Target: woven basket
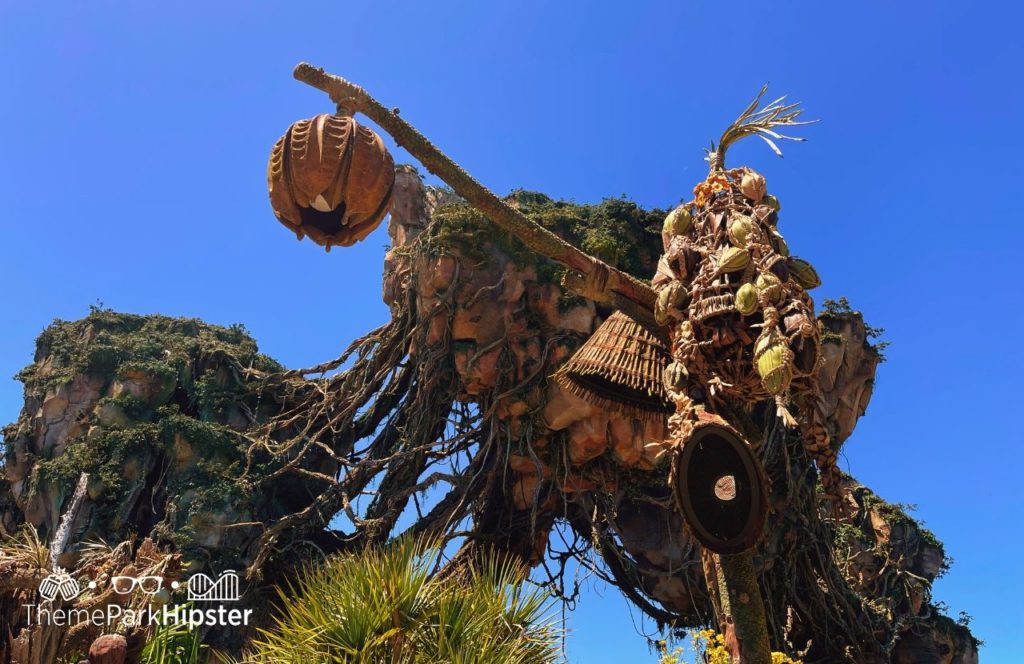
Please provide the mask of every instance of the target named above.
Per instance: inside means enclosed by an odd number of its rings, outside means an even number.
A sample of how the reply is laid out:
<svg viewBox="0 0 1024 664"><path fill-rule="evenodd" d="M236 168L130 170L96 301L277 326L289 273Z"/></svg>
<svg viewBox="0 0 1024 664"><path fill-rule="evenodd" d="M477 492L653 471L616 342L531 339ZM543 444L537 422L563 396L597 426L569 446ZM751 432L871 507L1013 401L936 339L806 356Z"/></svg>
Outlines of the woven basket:
<svg viewBox="0 0 1024 664"><path fill-rule="evenodd" d="M576 396L600 408L611 410L643 420L664 418L674 410L663 383L663 373L671 358L665 342L645 327L620 311L615 311L553 376L559 385Z"/></svg>

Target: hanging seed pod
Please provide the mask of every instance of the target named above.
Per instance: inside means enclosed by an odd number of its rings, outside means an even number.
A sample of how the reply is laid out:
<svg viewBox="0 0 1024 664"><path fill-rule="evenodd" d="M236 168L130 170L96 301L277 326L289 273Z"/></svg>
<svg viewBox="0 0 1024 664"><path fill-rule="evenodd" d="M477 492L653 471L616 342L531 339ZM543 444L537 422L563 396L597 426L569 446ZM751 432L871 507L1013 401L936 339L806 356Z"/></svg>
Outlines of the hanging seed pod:
<svg viewBox="0 0 1024 664"><path fill-rule="evenodd" d="M679 290L680 286L678 282L673 282L660 290L656 300L654 313L656 322L660 325L666 325L670 319L670 313L673 307L673 301L676 295L675 291Z"/></svg>
<svg viewBox="0 0 1024 664"><path fill-rule="evenodd" d="M758 292L770 303L777 303L782 297L782 282L776 275L770 272L765 272L759 274L755 281L755 285Z"/></svg>
<svg viewBox="0 0 1024 664"><path fill-rule="evenodd" d="M763 199L762 204L767 206L777 213L781 210L781 206L780 202L776 196L772 195L766 195Z"/></svg>
<svg viewBox="0 0 1024 664"><path fill-rule="evenodd" d="M764 177L758 173L752 170L748 170L743 176L740 183L740 189L744 196L756 203L760 201L766 194L766 182Z"/></svg>
<svg viewBox="0 0 1024 664"><path fill-rule="evenodd" d="M681 283L677 283L672 285L674 286L670 299L670 305L675 309L681 311L687 308L691 297L688 289Z"/></svg>
<svg viewBox="0 0 1024 664"><path fill-rule="evenodd" d="M749 262L749 253L744 249L737 247L728 247L722 251L721 255L718 262L718 269L719 273L726 273L741 270L747 266Z"/></svg>
<svg viewBox="0 0 1024 664"><path fill-rule="evenodd" d="M663 226L663 232L668 235L683 235L689 230L692 224L692 215L688 206L683 205L672 210L666 217Z"/></svg>
<svg viewBox="0 0 1024 664"><path fill-rule="evenodd" d="M784 283L789 280L790 274L789 267L785 259L779 256L774 256L768 268L768 270Z"/></svg>
<svg viewBox="0 0 1024 664"><path fill-rule="evenodd" d="M754 225L752 221L749 217L739 216L730 222L728 229L728 236L730 241L735 247L746 248L747 244L754 229Z"/></svg>
<svg viewBox="0 0 1024 664"><path fill-rule="evenodd" d="M668 289L664 289L658 295L655 306L654 315L656 323L663 326L667 324L669 319L668 310Z"/></svg>
<svg viewBox="0 0 1024 664"><path fill-rule="evenodd" d="M764 225L773 226L777 223L777 215L770 207L762 204L754 206L754 216L757 221Z"/></svg>
<svg viewBox="0 0 1024 664"><path fill-rule="evenodd" d="M788 260L790 270L793 277L804 289L809 290L820 286L822 283L818 274L812 265L805 260L795 257L790 257Z"/></svg>
<svg viewBox="0 0 1024 664"><path fill-rule="evenodd" d="M667 365L663 375L665 386L668 390L672 390L679 391L685 387L688 379L688 372L685 366L681 363L673 361Z"/></svg>
<svg viewBox="0 0 1024 664"><path fill-rule="evenodd" d="M772 329L769 333L761 336L755 346L755 366L764 388L768 393L774 396L782 393L788 388L792 375L792 369L790 365L792 358L792 353L785 342L780 336L777 330Z"/></svg>
<svg viewBox="0 0 1024 664"><path fill-rule="evenodd" d="M749 315L756 311L758 304L758 290L753 284L747 283L740 287L735 296L735 304L738 311L744 315Z"/></svg>
<svg viewBox="0 0 1024 664"><path fill-rule="evenodd" d="M365 238L380 224L389 209L395 180L394 163L381 138L369 128L359 124L350 116L324 114L294 123L273 147L268 166L268 186L271 204L277 219L301 238L305 235L329 250L332 245L349 246Z"/></svg>
<svg viewBox="0 0 1024 664"><path fill-rule="evenodd" d="M775 251L780 255L787 258L790 254L789 248L783 236L777 231L773 231L770 235L770 242Z"/></svg>

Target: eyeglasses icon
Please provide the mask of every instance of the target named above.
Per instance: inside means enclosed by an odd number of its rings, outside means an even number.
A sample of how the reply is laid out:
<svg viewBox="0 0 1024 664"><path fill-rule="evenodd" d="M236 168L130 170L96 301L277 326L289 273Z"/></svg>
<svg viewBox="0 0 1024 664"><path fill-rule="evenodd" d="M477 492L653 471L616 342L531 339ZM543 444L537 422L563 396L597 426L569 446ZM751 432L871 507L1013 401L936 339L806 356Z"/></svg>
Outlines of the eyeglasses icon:
<svg viewBox="0 0 1024 664"><path fill-rule="evenodd" d="M115 576L111 578L111 586L115 593L123 595L133 592L136 588L145 594L153 595L162 589L163 578L158 576L145 576L141 577L121 576Z"/></svg>

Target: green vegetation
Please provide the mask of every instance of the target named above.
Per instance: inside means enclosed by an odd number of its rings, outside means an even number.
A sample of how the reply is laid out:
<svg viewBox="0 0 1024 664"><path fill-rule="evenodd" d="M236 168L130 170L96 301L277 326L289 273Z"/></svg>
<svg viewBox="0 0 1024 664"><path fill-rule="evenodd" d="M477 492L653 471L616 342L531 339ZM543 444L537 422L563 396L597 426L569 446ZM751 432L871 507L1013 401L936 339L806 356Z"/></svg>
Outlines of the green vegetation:
<svg viewBox="0 0 1024 664"><path fill-rule="evenodd" d="M405 539L380 550L329 558L320 566L307 570L294 587L281 592L283 606L273 629L263 632L245 661L266 663L355 662L389 664L421 663L528 664L558 661L560 631L547 615L550 607L543 592L529 589L520 581L522 570L489 562L479 572L469 571L440 580L431 574L437 560L438 551Z"/></svg>
<svg viewBox="0 0 1024 664"><path fill-rule="evenodd" d="M841 296L838 300L825 299L823 303L819 318L838 318L849 314L862 315L859 311L853 310L845 296ZM880 339L885 332L884 327L873 327L865 323L865 328L868 339L873 341L868 342L878 355L881 362L885 361L884 351L892 342ZM843 343L843 337L827 329L823 331L822 338L823 343Z"/></svg>
<svg viewBox="0 0 1024 664"><path fill-rule="evenodd" d="M188 371L193 359L202 354L230 353L258 368L272 370L282 368L275 361L258 353L256 344L242 325L233 325L227 328L208 324L193 318L175 318L158 315L147 316L119 313L93 306L88 317L75 321L55 320L37 339L37 361L50 356L53 363L46 366L32 364L15 377L26 384L26 388L53 387L67 382L81 373L110 377L134 370L150 375L172 378L180 377L188 384L190 377Z"/></svg>
<svg viewBox="0 0 1024 664"><path fill-rule="evenodd" d="M554 200L540 193L518 190L505 198L528 217L590 254L643 280L651 278L661 247L660 233L665 210L644 210L635 203L623 198L608 198L598 204L580 204ZM510 256L518 266L536 264L542 281L549 279L557 283L563 268L530 252L516 239L498 229L479 212L467 204L455 204L438 208L433 217L435 228L430 241L435 248L456 246L466 256L484 260L491 257L487 247L493 243Z"/></svg>
<svg viewBox="0 0 1024 664"><path fill-rule="evenodd" d="M82 538L120 541L132 530L151 527L153 536L195 559L208 560L199 531L204 530L209 538L217 535L210 518L244 519L278 497L252 491L262 472L270 472L274 464L268 456L257 458L252 475L246 476L248 442L243 433L275 407L273 398L253 389L260 375L280 371L283 367L257 350L256 344L242 326L219 327L194 319L131 315L93 308L89 316L75 322L55 321L38 337L36 361L17 375L28 394L40 400L65 398L91 406L79 415L62 448L28 449L36 458L27 482L29 496L43 496L59 505L83 472L90 475L88 490L92 508L89 529ZM23 420L4 429L5 459L14 463L18 436L33 429ZM217 552L231 557L236 554L222 541Z"/></svg>
<svg viewBox="0 0 1024 664"><path fill-rule="evenodd" d="M147 641L140 655L139 664L198 664L211 661L211 648L201 643L201 633L198 628L189 626L186 622L181 624L157 625Z"/></svg>
<svg viewBox="0 0 1024 664"><path fill-rule="evenodd" d="M30 525L23 525L16 533L0 540L0 544L4 557L26 567L32 571L49 569L50 563L50 555L49 546L40 539L35 528Z"/></svg>

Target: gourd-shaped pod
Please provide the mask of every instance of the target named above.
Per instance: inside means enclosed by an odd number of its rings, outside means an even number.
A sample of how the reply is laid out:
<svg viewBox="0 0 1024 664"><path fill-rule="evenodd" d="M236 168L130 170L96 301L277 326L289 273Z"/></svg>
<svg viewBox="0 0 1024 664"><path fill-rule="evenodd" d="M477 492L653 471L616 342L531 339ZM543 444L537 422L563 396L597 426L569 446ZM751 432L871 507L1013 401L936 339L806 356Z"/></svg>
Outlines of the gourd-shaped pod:
<svg viewBox="0 0 1024 664"><path fill-rule="evenodd" d="M675 283L671 292L670 302L671 306L680 311L685 310L689 303L691 297L689 289L683 283Z"/></svg>
<svg viewBox="0 0 1024 664"><path fill-rule="evenodd" d="M750 218L745 216L739 216L734 219L730 220L727 233L730 241L733 246L745 249L747 245L754 228L754 224Z"/></svg>
<svg viewBox="0 0 1024 664"><path fill-rule="evenodd" d="M781 280L774 274L770 272L761 272L755 280L755 285L758 292L762 294L766 301L771 304L776 304L782 299L783 293Z"/></svg>
<svg viewBox="0 0 1024 664"><path fill-rule="evenodd" d="M783 236L777 231L773 231L769 237L773 249L780 255L787 258L790 254L788 245Z"/></svg>
<svg viewBox="0 0 1024 664"><path fill-rule="evenodd" d="M688 231L692 223L692 215L688 206L681 205L669 212L665 219L663 226L663 233L672 236L683 235Z"/></svg>
<svg viewBox="0 0 1024 664"><path fill-rule="evenodd" d="M759 202L766 195L766 180L762 175L752 170L748 169L746 173L742 176L740 183L740 189L743 195L755 203Z"/></svg>
<svg viewBox="0 0 1024 664"><path fill-rule="evenodd" d="M735 431L719 418L697 422L689 437L684 440L674 459L672 490L688 529L700 543L710 551L721 554L739 553L753 547L761 537L768 509L768 490L763 469L752 449Z"/></svg>
<svg viewBox="0 0 1024 664"><path fill-rule="evenodd" d="M772 329L763 334L756 342L754 351L755 367L760 378L762 386L768 394L775 396L784 392L789 386L792 376L792 352L789 348L784 337L776 330Z"/></svg>
<svg viewBox="0 0 1024 664"><path fill-rule="evenodd" d="M784 317L783 322L784 329L787 335L791 336L812 337L816 330L816 324L809 319L807 315L802 311L798 311Z"/></svg>
<svg viewBox="0 0 1024 664"><path fill-rule="evenodd" d="M684 364L674 361L667 365L663 374L665 387L670 390L682 390L686 385L688 378L688 372Z"/></svg>
<svg viewBox="0 0 1024 664"><path fill-rule="evenodd" d="M682 311L688 303L689 295L685 287L678 281L673 281L662 288L658 293L654 310L655 321L660 325L666 325L674 314L682 318Z"/></svg>
<svg viewBox="0 0 1024 664"><path fill-rule="evenodd" d="M725 273L732 272L744 269L749 264L749 253L745 249L730 246L724 249L719 257L718 266L719 273Z"/></svg>
<svg viewBox="0 0 1024 664"><path fill-rule="evenodd" d="M800 286L807 290L813 289L819 287L822 283L818 274L812 265L805 260L795 257L789 257L788 262L791 274Z"/></svg>
<svg viewBox="0 0 1024 664"><path fill-rule="evenodd" d="M271 204L278 220L301 238L305 235L329 250L334 245L349 246L365 238L381 223L390 206L395 178L393 159L378 135L349 116L323 114L294 123L273 147L268 166L268 186Z"/></svg>
<svg viewBox="0 0 1024 664"><path fill-rule="evenodd" d="M749 315L756 311L758 304L758 290L753 284L745 283L738 290L735 296L735 302L737 310L744 315Z"/></svg>

